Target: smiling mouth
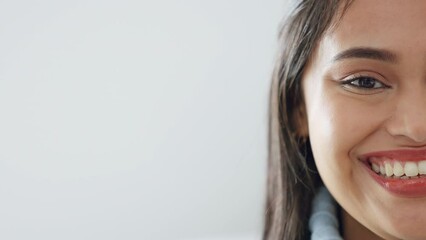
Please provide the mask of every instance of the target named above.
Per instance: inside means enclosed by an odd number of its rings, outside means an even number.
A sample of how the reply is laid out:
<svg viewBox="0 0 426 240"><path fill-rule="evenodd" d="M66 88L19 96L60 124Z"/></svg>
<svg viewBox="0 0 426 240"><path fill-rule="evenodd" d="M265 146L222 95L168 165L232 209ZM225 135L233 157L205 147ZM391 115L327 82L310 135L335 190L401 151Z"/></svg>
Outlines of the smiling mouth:
<svg viewBox="0 0 426 240"><path fill-rule="evenodd" d="M426 150L417 151L397 150L395 151L377 152L364 155L360 159L370 176L382 187L389 192L400 197L417 198L419 197L426 198Z"/></svg>
<svg viewBox="0 0 426 240"><path fill-rule="evenodd" d="M412 179L417 178L426 177L426 160L416 161L401 161L393 159L387 158L382 158L372 157L367 160L370 169L378 175L384 177L398 179Z"/></svg>

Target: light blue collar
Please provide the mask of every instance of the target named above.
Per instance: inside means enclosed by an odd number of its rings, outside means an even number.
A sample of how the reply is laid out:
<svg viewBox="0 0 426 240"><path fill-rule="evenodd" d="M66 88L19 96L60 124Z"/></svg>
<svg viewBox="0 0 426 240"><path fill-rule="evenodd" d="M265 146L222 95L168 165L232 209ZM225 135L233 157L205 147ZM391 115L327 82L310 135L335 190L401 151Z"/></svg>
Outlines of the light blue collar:
<svg viewBox="0 0 426 240"><path fill-rule="evenodd" d="M343 240L339 233L339 224L336 211L336 204L333 198L328 191L323 185L318 190L317 194L316 194L312 203L312 211L309 222L309 228L311 232L311 240Z"/></svg>

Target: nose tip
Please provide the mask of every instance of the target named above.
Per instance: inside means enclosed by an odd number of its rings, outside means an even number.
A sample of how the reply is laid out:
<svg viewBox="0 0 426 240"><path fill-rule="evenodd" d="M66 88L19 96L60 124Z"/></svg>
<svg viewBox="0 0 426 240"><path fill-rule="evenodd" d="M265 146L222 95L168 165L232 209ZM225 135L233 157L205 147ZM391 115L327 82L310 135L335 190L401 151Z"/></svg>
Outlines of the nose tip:
<svg viewBox="0 0 426 240"><path fill-rule="evenodd" d="M388 99L387 106L390 107L387 113L386 127L389 134L399 141L400 144L415 146L426 146L426 86L422 77L417 80L410 81L411 84L406 84L398 89L393 98Z"/></svg>
<svg viewBox="0 0 426 240"><path fill-rule="evenodd" d="M395 113L391 120L391 122L388 126L388 131L392 136L400 138L405 139L404 141L408 142L411 144L422 145L426 145L426 108L423 107L415 109L413 106L411 106Z"/></svg>
<svg viewBox="0 0 426 240"><path fill-rule="evenodd" d="M404 126L403 135L407 137L411 140L416 143L422 143L426 142L426 121L420 121L420 119L413 119L415 120L405 118L404 121L403 128Z"/></svg>

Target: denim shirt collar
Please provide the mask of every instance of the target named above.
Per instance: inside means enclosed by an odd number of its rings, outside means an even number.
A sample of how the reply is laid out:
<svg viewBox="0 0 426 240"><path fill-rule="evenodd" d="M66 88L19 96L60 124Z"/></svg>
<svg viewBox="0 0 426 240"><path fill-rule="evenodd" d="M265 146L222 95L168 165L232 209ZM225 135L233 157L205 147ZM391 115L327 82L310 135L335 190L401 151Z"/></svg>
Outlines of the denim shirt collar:
<svg viewBox="0 0 426 240"><path fill-rule="evenodd" d="M311 234L311 240L343 240L339 232L339 223L337 215L336 207L336 203L331 195L326 188L327 187L321 186L318 190L313 200L312 205L312 211L309 222L309 227Z"/></svg>

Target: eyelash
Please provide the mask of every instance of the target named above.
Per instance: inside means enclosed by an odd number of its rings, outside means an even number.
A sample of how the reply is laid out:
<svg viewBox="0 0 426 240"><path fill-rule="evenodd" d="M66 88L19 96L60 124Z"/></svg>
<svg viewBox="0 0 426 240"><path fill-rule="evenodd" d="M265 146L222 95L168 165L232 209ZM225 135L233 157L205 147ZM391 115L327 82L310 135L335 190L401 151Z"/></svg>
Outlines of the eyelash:
<svg viewBox="0 0 426 240"><path fill-rule="evenodd" d="M384 89L390 88L391 87L387 85L373 77L368 76L358 75L359 76L354 76L347 80L342 81L341 83L342 87L346 88L350 90L360 91L364 92L360 94L371 94L375 93ZM360 86L360 80L366 80L366 79L370 81L374 81L374 85L371 87ZM357 84L353 83L357 82ZM379 85L381 86L376 86Z"/></svg>

